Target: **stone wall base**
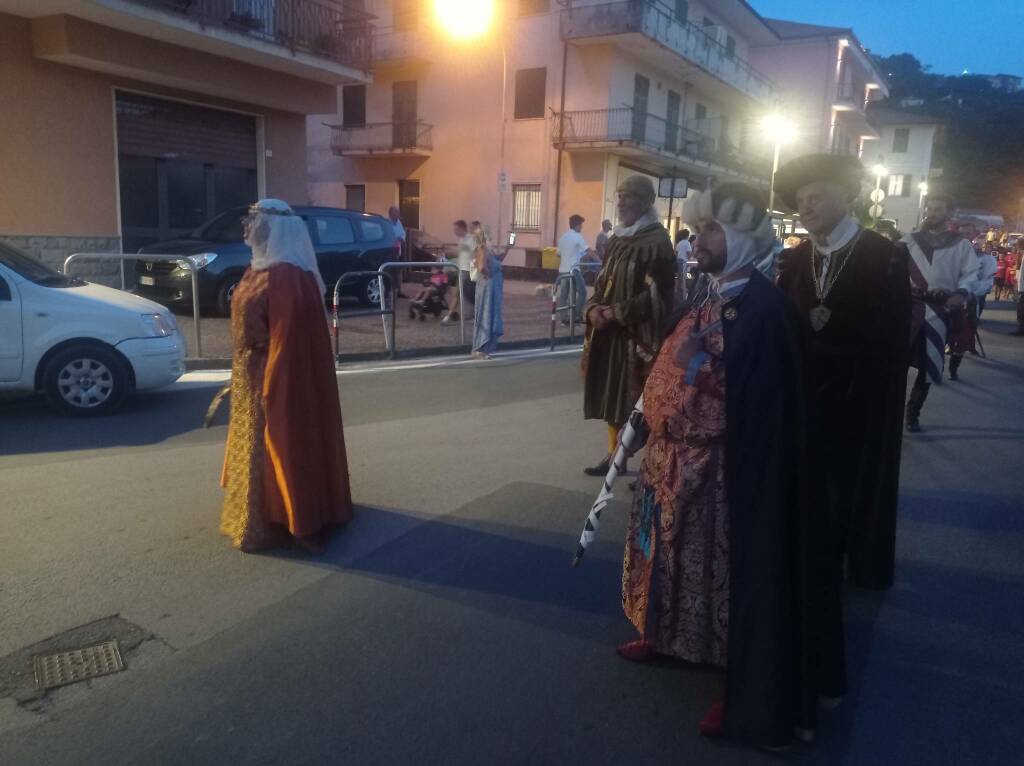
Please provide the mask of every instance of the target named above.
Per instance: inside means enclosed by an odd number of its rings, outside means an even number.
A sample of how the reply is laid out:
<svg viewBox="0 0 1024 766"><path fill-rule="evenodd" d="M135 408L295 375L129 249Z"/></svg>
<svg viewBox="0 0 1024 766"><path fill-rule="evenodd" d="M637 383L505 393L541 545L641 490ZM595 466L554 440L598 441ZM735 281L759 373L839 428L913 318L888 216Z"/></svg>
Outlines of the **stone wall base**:
<svg viewBox="0 0 1024 766"><path fill-rule="evenodd" d="M121 252L121 239L116 237L55 236L51 235L13 235L0 232L0 239L59 271L63 270L64 260L71 254L77 252ZM116 287L120 286L118 261L99 261L85 260L72 264L72 274L94 282ZM126 270L133 269L133 262L126 261Z"/></svg>

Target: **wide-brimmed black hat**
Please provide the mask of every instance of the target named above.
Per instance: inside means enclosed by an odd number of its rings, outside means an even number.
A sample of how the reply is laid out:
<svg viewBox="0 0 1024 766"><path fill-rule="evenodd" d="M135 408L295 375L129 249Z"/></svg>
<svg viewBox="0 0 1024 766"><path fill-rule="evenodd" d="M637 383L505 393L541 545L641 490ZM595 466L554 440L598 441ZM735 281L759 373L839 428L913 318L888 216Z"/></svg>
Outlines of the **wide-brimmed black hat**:
<svg viewBox="0 0 1024 766"><path fill-rule="evenodd" d="M788 162L780 168L776 175L774 184L776 195L791 209L796 210L796 195L798 190L808 184L820 181L830 181L839 184L848 190L851 202L860 192L865 170L858 158L848 155L810 154L799 157Z"/></svg>

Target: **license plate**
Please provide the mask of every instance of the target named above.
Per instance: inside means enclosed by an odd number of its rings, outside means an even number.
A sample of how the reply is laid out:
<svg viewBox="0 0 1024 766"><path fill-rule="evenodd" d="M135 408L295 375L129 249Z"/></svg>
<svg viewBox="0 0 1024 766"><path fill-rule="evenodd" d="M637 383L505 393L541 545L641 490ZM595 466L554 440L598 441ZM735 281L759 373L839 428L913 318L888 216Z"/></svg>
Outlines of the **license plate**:
<svg viewBox="0 0 1024 766"><path fill-rule="evenodd" d="M155 286L155 278L148 276L139 276L138 280L140 284L150 286Z"/></svg>

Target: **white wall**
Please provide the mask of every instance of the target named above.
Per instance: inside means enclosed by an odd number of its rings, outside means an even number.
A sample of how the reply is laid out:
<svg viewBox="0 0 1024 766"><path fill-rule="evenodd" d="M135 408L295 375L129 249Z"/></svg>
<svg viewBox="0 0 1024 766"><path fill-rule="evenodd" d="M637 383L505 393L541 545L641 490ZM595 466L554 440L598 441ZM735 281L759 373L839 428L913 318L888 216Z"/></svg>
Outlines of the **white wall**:
<svg viewBox="0 0 1024 766"><path fill-rule="evenodd" d="M889 196L883 201L884 217L896 220L897 227L907 233L918 224L920 201L919 183L927 180L931 165L936 129L935 125L912 125L908 126L884 125L880 131L880 139L866 146L864 160L869 165L881 161L892 175L911 175L909 186L909 196L903 197ZM893 152L895 130L900 127L910 128L907 152ZM883 180L883 189L888 190L887 180Z"/></svg>

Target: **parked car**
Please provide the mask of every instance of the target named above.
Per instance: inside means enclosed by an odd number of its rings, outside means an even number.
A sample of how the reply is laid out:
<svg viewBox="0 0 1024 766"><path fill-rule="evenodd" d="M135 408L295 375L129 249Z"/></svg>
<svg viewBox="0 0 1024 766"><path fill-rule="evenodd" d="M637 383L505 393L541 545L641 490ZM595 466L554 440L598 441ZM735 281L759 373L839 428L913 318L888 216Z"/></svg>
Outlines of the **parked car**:
<svg viewBox="0 0 1024 766"><path fill-rule="evenodd" d="M334 285L343 274L355 271L376 271L384 262L397 259L399 245L390 222L384 217L352 211L325 207L295 207L294 212L306 221L317 257L319 268L329 296L333 296ZM230 301L234 290L251 260L251 248L243 242L242 218L249 212L244 206L228 210L205 224L187 237L152 244L140 249L141 254L178 254L192 256L198 267L197 284L200 308L213 308L226 317L230 312ZM138 260L136 264L136 293L168 306L192 304L191 276L188 268L174 262ZM380 306L379 281L370 277L344 285L342 294L356 297L364 306Z"/></svg>
<svg viewBox="0 0 1024 766"><path fill-rule="evenodd" d="M158 388L172 383L184 373L186 345L173 316L166 308L135 295L66 276L10 246L0 243L0 390L32 392L43 391L50 404L60 412L73 415L97 415L113 413L131 391Z"/></svg>

